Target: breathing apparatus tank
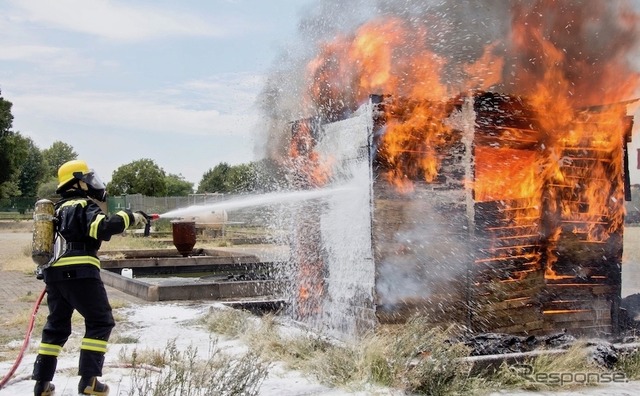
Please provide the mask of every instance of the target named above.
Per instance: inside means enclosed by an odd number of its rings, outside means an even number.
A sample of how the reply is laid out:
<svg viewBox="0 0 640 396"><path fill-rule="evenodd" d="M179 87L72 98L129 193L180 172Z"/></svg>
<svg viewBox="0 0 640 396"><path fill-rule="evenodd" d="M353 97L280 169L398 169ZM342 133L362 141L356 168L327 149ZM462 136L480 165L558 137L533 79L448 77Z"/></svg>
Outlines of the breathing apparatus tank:
<svg viewBox="0 0 640 396"><path fill-rule="evenodd" d="M54 233L55 229L54 218L54 206L53 202L47 199L40 199L35 204L33 219L33 230L32 251L31 255L32 259L36 264L40 270L48 264L52 259L54 255Z"/></svg>

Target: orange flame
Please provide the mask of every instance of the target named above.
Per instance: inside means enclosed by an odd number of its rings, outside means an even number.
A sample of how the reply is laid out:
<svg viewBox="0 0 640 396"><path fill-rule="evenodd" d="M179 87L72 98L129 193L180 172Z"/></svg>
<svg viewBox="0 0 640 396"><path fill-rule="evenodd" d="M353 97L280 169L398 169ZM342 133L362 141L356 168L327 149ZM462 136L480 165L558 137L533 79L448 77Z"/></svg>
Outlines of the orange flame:
<svg viewBox="0 0 640 396"><path fill-rule="evenodd" d="M377 156L383 166L387 180L401 191L411 191L414 183L439 183L444 160L462 139L462 132L447 124L459 96L474 97L474 92L488 90L518 98L535 120L518 126L504 126L499 131L509 144L497 138L490 144L473 141L474 170L464 184L472 188L476 202L498 200L526 200L526 210L512 212L517 224L519 216L544 215L554 218L544 231L548 242L546 277L565 276L554 271L555 245L562 235L572 233L590 242L602 242L622 224L624 214L622 153L628 131L626 102L638 93L640 75L629 62L631 51L637 48L639 17L626 2L592 2L587 8L580 2L564 2L553 0L535 0L531 2L510 2L511 31L502 41L487 43L464 61L434 45L434 38L447 32L434 32L423 19L381 18L367 22L351 34L343 34L323 44L316 58L307 64L309 87L305 103L311 103L310 116L318 116L327 121L337 120L355 110L373 94L383 94L393 98L380 107L384 113L384 130L379 142ZM330 177L318 158L311 154L306 157L313 165L306 170L320 183ZM520 109L514 109L513 117L521 117Z"/></svg>
<svg viewBox="0 0 640 396"><path fill-rule="evenodd" d="M429 183L437 181L442 159L441 153L451 144L455 132L443 124L449 113L444 104L456 95L473 90L495 89L515 93L525 98L539 118L541 131L540 142L548 159L528 166L527 174L535 167L556 167L558 147L610 147L605 157L620 147L620 127L601 128L608 123L614 122L619 113L601 114L595 117L603 119L595 128L581 126L579 121L586 106L614 103L633 97L638 87L638 73L630 67L627 57L636 43L638 17L625 2L613 6L602 3L592 4L588 7L551 0L539 0L531 3L513 2L511 6L511 33L504 41L487 44L478 57L465 64L454 58L453 54L437 53L427 44L443 32L434 32L423 22L392 17L368 21L351 34L343 34L323 44L317 57L308 63L309 86L308 97L313 106L313 114L330 121L341 117L361 104L372 94L389 94L399 103L385 107L387 123L379 154L388 167L387 178L400 188L408 190L412 181L423 180ZM599 31L613 32L605 56L592 49ZM479 197L503 193L503 184L497 183L491 193L489 180L476 181L482 185ZM603 18L617 12L617 26L605 25L614 18ZM488 167L500 167L496 160L503 157L495 150L496 157ZM536 185L516 189L534 191L540 188ZM561 179L566 177L559 168L555 176ZM451 70L458 70L455 78L451 78ZM539 182L525 176L534 184Z"/></svg>
<svg viewBox="0 0 640 396"><path fill-rule="evenodd" d="M312 135L312 127L309 121L305 120L297 123L294 127L295 132L292 137L289 147L289 164L288 168L294 170L295 174L303 180L296 181L304 187L320 187L326 184L330 179L333 160L329 157L323 159L315 149L315 140Z"/></svg>

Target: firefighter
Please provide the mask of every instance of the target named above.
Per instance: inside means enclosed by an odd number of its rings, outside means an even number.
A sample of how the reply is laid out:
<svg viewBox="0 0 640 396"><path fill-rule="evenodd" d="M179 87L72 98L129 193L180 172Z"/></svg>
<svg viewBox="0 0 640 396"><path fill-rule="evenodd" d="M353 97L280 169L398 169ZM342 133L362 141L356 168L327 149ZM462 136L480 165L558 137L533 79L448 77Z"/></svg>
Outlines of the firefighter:
<svg viewBox="0 0 640 396"><path fill-rule="evenodd" d="M35 396L52 395L55 387L51 382L55 372L58 356L72 331L71 319L74 309L84 317L85 331L80 350L78 373L79 377L78 392L83 395L108 395L109 387L97 379L101 376L108 339L115 324L107 294L100 276L100 262L97 255L101 243L131 227L146 223L146 217L140 212L121 210L109 216L101 209L107 197L105 186L84 160L73 160L63 164L58 171L58 186L56 192L62 197L55 205L55 245L54 256L48 267L43 270L49 312L34 366L32 379L36 380L34 391Z"/></svg>

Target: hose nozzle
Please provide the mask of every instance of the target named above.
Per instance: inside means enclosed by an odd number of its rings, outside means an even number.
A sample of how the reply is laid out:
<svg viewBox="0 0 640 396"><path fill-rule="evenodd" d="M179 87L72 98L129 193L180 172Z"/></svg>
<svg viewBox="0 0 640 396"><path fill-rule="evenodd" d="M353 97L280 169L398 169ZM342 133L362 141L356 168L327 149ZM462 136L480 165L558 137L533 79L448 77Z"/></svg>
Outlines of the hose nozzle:
<svg viewBox="0 0 640 396"><path fill-rule="evenodd" d="M147 220L144 231L144 236L146 237L150 235L150 231L151 223L152 220L156 220L160 218L160 214L147 214L143 211L139 211L146 219Z"/></svg>

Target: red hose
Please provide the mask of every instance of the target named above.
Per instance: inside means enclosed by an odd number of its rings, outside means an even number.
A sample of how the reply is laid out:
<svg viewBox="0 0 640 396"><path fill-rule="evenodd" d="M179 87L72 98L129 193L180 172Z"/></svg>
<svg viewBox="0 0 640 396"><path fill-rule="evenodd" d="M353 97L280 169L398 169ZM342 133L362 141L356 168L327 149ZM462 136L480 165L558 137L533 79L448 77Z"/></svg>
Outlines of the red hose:
<svg viewBox="0 0 640 396"><path fill-rule="evenodd" d="M28 346L30 338L35 322L36 315L39 307L46 293L46 289L47 288L43 289L32 310L30 322L25 337L22 347L17 358L12 367L5 377L0 381L0 389L2 389L13 375L16 370L20 364L23 357L25 351Z"/></svg>

